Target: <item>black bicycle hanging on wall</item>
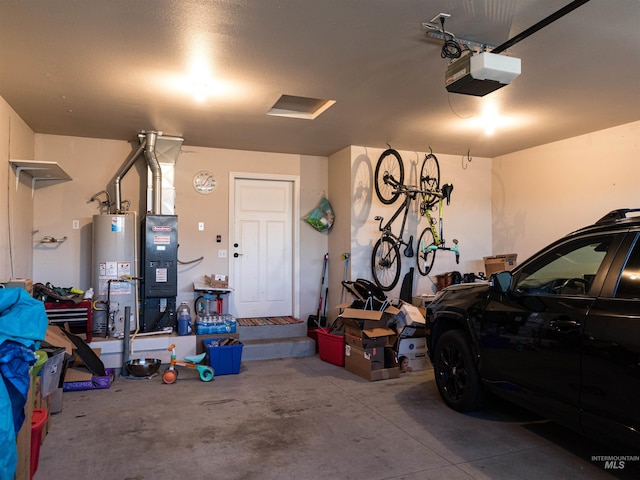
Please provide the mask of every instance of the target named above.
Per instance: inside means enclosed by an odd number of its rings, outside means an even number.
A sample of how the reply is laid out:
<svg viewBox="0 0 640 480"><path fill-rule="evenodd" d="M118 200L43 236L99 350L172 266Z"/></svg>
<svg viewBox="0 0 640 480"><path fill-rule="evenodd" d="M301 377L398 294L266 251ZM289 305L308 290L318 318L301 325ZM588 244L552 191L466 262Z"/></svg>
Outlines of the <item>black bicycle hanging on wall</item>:
<svg viewBox="0 0 640 480"><path fill-rule="evenodd" d="M391 205L403 194L404 200L389 220L383 225L384 218L380 216L374 217L379 223L380 237L374 245L371 260L372 274L375 282L382 290L389 291L395 287L399 279L401 271L401 261L400 248L404 247L402 254L407 257L414 257L413 240L412 234L405 242L404 231L411 202L420 197L420 216L426 216L430 225L422 231L418 241L417 264L419 273L424 276L431 272L436 250L448 250L456 252L456 261L459 261L458 241L454 240L454 247L446 247L443 235L442 208L443 198L449 203L453 185L447 184L440 189L440 171L438 159L432 152L426 154L420 169L419 186L404 185L404 166L401 156L396 150L389 148L382 153L377 162L374 179L376 193L382 204ZM403 213L399 235L393 234L392 224ZM439 206L439 216L437 220L432 217L430 211L437 202ZM435 227L439 224L439 230Z"/></svg>

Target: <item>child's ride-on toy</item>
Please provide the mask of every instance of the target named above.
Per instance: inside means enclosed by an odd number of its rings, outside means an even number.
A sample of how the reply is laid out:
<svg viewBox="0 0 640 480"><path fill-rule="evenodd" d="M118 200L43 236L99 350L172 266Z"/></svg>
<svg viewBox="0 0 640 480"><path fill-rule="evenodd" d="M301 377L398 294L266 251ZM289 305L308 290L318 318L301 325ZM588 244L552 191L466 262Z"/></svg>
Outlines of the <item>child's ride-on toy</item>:
<svg viewBox="0 0 640 480"><path fill-rule="evenodd" d="M211 381L214 377L214 369L208 366L200 363L205 359L206 353L192 356L185 356L184 361L178 361L176 357L175 348L175 344L171 344L168 349L171 353L170 367L163 373L162 379L164 384L173 384L177 379L178 373L176 369L179 366L188 368L197 369L201 380L205 382Z"/></svg>

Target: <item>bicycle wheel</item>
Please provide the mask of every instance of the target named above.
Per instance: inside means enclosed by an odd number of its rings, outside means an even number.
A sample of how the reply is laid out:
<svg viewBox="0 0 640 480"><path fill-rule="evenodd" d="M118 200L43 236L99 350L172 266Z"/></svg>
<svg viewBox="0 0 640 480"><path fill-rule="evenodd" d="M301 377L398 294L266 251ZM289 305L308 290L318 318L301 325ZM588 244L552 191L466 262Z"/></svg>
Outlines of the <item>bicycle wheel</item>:
<svg viewBox="0 0 640 480"><path fill-rule="evenodd" d="M393 240L386 237L381 237L376 243L373 249L371 261L372 273L375 283L384 291L388 291L394 288L398 281L400 275L401 265L401 261L399 249L397 243Z"/></svg>
<svg viewBox="0 0 640 480"><path fill-rule="evenodd" d="M404 179L404 168L401 156L395 149L387 149L381 155L378 160L375 171L375 187L376 193L380 201L384 204L391 204L395 202L400 194L396 189L394 184L403 185Z"/></svg>
<svg viewBox="0 0 640 480"><path fill-rule="evenodd" d="M421 167L420 176L420 190L427 191L435 192L439 190L440 174L439 163L436 156L431 153L427 155L426 154ZM423 196L424 208L430 208L438 201L438 197L436 195L427 193Z"/></svg>
<svg viewBox="0 0 640 480"><path fill-rule="evenodd" d="M428 227L423 230L419 238L418 243L417 267L419 272L422 276L426 276L431 270L434 262L436 250L426 251L427 247L431 245L435 245L434 237L431 229Z"/></svg>

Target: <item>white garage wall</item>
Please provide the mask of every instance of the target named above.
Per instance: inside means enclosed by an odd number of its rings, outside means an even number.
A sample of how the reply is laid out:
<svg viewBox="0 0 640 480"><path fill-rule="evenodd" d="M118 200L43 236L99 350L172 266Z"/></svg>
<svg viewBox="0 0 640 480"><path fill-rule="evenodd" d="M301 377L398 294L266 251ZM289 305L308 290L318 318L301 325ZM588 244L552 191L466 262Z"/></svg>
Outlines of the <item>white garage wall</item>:
<svg viewBox="0 0 640 480"><path fill-rule="evenodd" d="M0 96L0 159L0 189L2 197L0 201L0 280L8 280L12 278L31 278L32 273L33 219L34 203L32 197L32 186L31 177L23 172L20 176L20 181L16 189L16 184L14 171L9 165L9 160L29 160L33 158L33 149L34 133L28 126Z"/></svg>
<svg viewBox="0 0 640 480"><path fill-rule="evenodd" d="M583 226L593 223L610 211L619 208L640 208L640 121L498 157L493 160L492 183L493 253L518 253L518 260L523 260L557 238Z"/></svg>

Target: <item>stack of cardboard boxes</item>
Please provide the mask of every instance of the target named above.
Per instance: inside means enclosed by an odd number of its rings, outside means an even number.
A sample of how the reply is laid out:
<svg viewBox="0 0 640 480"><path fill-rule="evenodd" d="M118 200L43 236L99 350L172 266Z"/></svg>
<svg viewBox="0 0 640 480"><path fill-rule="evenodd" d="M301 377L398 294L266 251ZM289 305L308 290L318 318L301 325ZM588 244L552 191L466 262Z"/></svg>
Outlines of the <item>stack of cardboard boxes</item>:
<svg viewBox="0 0 640 480"><path fill-rule="evenodd" d="M399 377L400 371L393 347L395 340L395 331L387 327L389 321L399 310L394 307L388 307L383 311L346 308L341 315L345 330L345 369L368 380L373 381Z"/></svg>
<svg viewBox="0 0 640 480"><path fill-rule="evenodd" d="M345 308L340 317L344 327L345 349L345 359L344 366L346 370L370 381L398 378L401 372L422 370L428 367L425 334L425 318L418 307L402 302L399 308L389 305L382 311ZM400 358L405 361L404 366L399 362Z"/></svg>

